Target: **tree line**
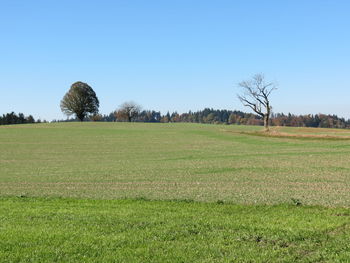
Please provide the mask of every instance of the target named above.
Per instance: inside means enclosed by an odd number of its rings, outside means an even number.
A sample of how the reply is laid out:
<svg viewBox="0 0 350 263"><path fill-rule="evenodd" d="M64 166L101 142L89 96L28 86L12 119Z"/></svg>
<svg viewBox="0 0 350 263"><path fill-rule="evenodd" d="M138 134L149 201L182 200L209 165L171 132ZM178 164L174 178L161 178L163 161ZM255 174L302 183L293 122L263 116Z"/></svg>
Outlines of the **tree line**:
<svg viewBox="0 0 350 263"><path fill-rule="evenodd" d="M73 83L70 88L61 101L60 106L62 111L69 117L65 120L53 120L53 122L72 121L84 121L127 122L157 122L161 123L176 122L187 122L196 123L219 124L256 125L264 126L265 131L269 131L269 125L278 126L311 127L334 128L350 128L350 120L346 120L335 115L315 114L317 115L298 115L278 113L273 114L269 96L276 89L276 85L272 82L267 82L262 74L256 74L250 80L242 81L238 85L243 91L238 97L244 106L249 107L254 113L247 113L240 111L205 109L200 111L183 113L174 112L163 115L158 111L150 110L142 110L140 105L134 102L126 102L120 105L119 108L107 115L103 115L99 113L99 101L95 92L88 84L80 81ZM30 114L27 118L21 113L17 115L12 112L0 117L0 124L11 124L32 123L36 122Z"/></svg>
<svg viewBox="0 0 350 263"><path fill-rule="evenodd" d="M164 123L185 122L192 123L215 124L219 124L254 125L264 126L264 120L258 115L235 110L221 110L206 108L204 110L182 113L173 112L171 113L161 114L161 112L153 110L141 110L130 119L130 121L135 122ZM347 120L336 115L316 114L300 115L277 113L271 113L270 125L275 126L308 127L333 128L350 128L350 120ZM26 116L22 113L16 114L12 112L0 116L0 125L15 124L38 123L43 122L40 120L35 120L32 115ZM129 118L125 115L117 111L115 111L108 114L98 114L85 118L86 121L119 122L128 122ZM65 122L80 121L76 117L63 120L53 120L53 122Z"/></svg>
<svg viewBox="0 0 350 263"><path fill-rule="evenodd" d="M26 116L22 113L17 114L13 112L5 114L4 113L1 117L0 115L0 125L17 124L35 123L36 122L32 115Z"/></svg>
<svg viewBox="0 0 350 263"><path fill-rule="evenodd" d="M264 126L264 119L259 115L236 110L221 110L209 108L205 108L204 110L196 111L190 111L185 113L169 112L165 114L161 114L161 112L153 110L141 110L130 122L162 123L174 123L178 122L212 124L224 124L229 125L233 124L238 125L253 125ZM350 128L350 120L347 120L336 115L316 114L301 115L277 113L272 113L269 121L271 126L309 127L330 128ZM128 118L124 115L118 114L118 111L114 111L109 114L97 114L85 119L85 121L118 122L129 122ZM76 117L64 120L54 120L54 122L66 122L79 121Z"/></svg>

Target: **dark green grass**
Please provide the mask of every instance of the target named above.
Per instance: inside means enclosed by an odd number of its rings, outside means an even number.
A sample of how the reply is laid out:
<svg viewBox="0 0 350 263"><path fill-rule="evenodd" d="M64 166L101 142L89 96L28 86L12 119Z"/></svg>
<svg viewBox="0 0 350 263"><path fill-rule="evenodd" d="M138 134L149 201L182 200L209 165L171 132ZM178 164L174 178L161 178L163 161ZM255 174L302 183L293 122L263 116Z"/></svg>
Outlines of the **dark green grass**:
<svg viewBox="0 0 350 263"><path fill-rule="evenodd" d="M143 197L156 200L185 199L214 202L220 200L243 204L275 204L291 202L291 198L300 199L303 204L333 206L350 206L350 140L340 140L281 138L254 136L241 133L259 131L262 127L246 126L186 124L176 123L169 124L119 123L58 123L27 125L0 126L0 196L24 195L29 196L53 196L100 199L132 198ZM282 132L312 134L348 136L350 131L346 130L326 129L282 128Z"/></svg>
<svg viewBox="0 0 350 263"><path fill-rule="evenodd" d="M290 205L262 206L243 206L230 204L204 203L184 201L105 200L92 200L25 198L1 198L0 203L0 262L7 262L347 262L350 258L349 209L294 206Z"/></svg>

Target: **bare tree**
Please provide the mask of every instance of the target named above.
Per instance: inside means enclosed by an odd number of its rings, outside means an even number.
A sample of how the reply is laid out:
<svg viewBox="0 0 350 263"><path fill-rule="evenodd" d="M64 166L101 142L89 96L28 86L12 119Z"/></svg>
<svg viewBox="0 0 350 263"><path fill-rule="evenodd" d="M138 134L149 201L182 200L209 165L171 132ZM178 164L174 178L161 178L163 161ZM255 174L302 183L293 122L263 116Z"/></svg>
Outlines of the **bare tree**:
<svg viewBox="0 0 350 263"><path fill-rule="evenodd" d="M272 91L276 89L275 83L271 82L266 82L264 75L260 74L256 74L251 80L241 82L237 85L243 89L243 95L237 95L240 100L244 106L251 108L254 112L263 118L265 131L269 131L269 121L272 108L270 102L269 97Z"/></svg>
<svg viewBox="0 0 350 263"><path fill-rule="evenodd" d="M117 119L123 119L128 121L129 122L130 122L136 118L139 114L141 110L141 106L134 102L130 101L131 102L124 102L115 113Z"/></svg>

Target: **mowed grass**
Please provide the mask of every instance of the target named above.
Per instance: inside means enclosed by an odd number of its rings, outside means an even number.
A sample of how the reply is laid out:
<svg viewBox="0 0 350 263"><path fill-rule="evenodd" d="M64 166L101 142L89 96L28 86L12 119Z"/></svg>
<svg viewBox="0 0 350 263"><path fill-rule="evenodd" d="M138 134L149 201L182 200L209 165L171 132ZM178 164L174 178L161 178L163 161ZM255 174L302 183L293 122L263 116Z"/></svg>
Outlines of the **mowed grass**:
<svg viewBox="0 0 350 263"><path fill-rule="evenodd" d="M264 137L244 133L259 131L262 127L246 126L186 124L174 123L166 124L122 123L57 123L26 125L0 126L0 196L47 196L100 199L143 198L159 200L187 199L206 202L227 201L239 204L271 204L292 203L291 199L298 199L303 205L350 206L350 140ZM346 136L350 135L350 130L283 128L282 132L306 134L314 133Z"/></svg>
<svg viewBox="0 0 350 263"><path fill-rule="evenodd" d="M282 205L270 206L221 204L178 201L109 200L86 200L55 198L13 198L0 198L0 262L7 262L349 262L350 256L349 218L350 210L345 208L329 208Z"/></svg>

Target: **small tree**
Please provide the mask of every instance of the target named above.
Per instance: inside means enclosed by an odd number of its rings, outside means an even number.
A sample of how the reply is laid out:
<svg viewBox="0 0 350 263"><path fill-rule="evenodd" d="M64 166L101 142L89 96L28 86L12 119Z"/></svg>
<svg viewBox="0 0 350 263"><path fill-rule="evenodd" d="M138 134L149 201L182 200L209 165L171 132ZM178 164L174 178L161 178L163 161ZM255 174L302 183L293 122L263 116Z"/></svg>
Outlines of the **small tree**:
<svg viewBox="0 0 350 263"><path fill-rule="evenodd" d="M125 120L129 122L133 121L139 114L141 110L141 106L137 104L134 102L126 102L122 104L116 112L115 114L117 119L121 119Z"/></svg>
<svg viewBox="0 0 350 263"><path fill-rule="evenodd" d="M272 91L276 89L276 85L271 82L266 82L263 74L257 74L250 80L239 83L239 87L243 88L243 95L237 95L240 100L244 106L250 107L254 112L263 118L265 131L269 131L269 121L272 108L270 102L269 97Z"/></svg>
<svg viewBox="0 0 350 263"><path fill-rule="evenodd" d="M103 120L103 116L100 114L94 114L89 117L91 121L98 122L98 121L102 121Z"/></svg>
<svg viewBox="0 0 350 263"><path fill-rule="evenodd" d="M77 118L81 121L86 117L88 113L97 114L99 106L99 101L94 90L87 84L79 81L72 84L70 89L64 96L62 100L60 105L62 112L69 116L75 114Z"/></svg>

